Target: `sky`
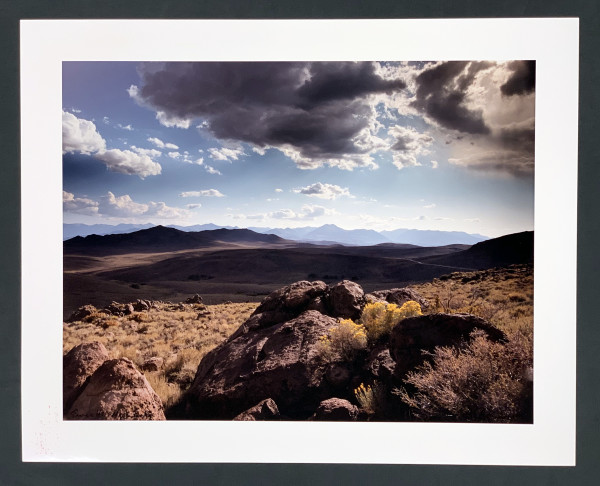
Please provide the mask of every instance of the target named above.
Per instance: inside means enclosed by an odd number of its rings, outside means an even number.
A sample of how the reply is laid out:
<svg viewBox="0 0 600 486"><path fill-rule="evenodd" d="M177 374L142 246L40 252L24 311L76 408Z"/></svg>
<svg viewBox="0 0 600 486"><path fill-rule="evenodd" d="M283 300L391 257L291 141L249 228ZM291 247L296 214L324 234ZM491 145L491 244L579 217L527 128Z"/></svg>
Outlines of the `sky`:
<svg viewBox="0 0 600 486"><path fill-rule="evenodd" d="M152 62L63 62L63 203L64 223L143 223L188 225L210 223L226 226L279 228L335 224L346 229L392 230L402 228L474 232L491 237L533 229L534 168L535 63L527 61L448 61L440 62Z"/></svg>

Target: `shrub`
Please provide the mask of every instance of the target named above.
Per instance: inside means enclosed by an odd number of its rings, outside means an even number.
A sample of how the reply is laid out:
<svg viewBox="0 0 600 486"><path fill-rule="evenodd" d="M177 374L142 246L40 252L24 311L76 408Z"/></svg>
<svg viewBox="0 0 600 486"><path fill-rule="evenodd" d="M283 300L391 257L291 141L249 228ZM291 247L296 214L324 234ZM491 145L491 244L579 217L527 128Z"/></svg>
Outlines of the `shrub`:
<svg viewBox="0 0 600 486"><path fill-rule="evenodd" d="M332 361L336 359L341 359L345 361L351 361L355 358L357 353L367 347L367 337L364 325L354 323L351 319L344 319L336 326L329 330L328 334L320 337L319 348L320 355L327 361Z"/></svg>
<svg viewBox="0 0 600 486"><path fill-rule="evenodd" d="M471 335L472 341L459 351L453 348L436 348L435 353L429 353L434 363L426 362L414 371L408 373L405 383L415 388L412 394L405 389L399 391L402 401L410 407L414 418L431 421L487 422L530 422L532 411L532 384L529 376L532 364L532 343L530 338L520 333L513 333L506 344L491 342L482 331L476 330Z"/></svg>
<svg viewBox="0 0 600 486"><path fill-rule="evenodd" d="M375 381L372 386L370 385L365 386L363 382L354 390L354 394L360 407L369 415L373 415L383 410L385 403L385 398L383 388Z"/></svg>
<svg viewBox="0 0 600 486"><path fill-rule="evenodd" d="M382 337L389 335L394 326L400 321L408 317L418 316L422 314L420 306L416 301L407 301L400 308L395 304L391 304L379 302L366 304L361 315L360 322L366 329L369 340L376 341Z"/></svg>

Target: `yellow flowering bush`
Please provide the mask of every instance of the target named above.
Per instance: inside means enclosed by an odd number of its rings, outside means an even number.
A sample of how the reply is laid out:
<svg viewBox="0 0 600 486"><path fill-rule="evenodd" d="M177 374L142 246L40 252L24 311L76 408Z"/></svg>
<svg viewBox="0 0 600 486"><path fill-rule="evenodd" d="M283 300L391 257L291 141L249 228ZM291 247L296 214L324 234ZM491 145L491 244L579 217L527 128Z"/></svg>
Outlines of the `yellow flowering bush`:
<svg viewBox="0 0 600 486"><path fill-rule="evenodd" d="M361 383L358 387L354 389L354 394L361 408L366 412L371 415L381 411L383 407L384 397L383 389L376 381L372 386Z"/></svg>
<svg viewBox="0 0 600 486"><path fill-rule="evenodd" d="M329 330L328 334L324 335L320 337L319 348L320 353L323 358L328 361L332 361L338 358L349 361L353 359L357 352L367 347L367 336L365 327L363 325L354 323L351 319L344 319L336 326Z"/></svg>
<svg viewBox="0 0 600 486"><path fill-rule="evenodd" d="M398 305L381 302L369 303L365 305L361 317L360 322L366 329L368 337L371 341L375 341L385 335L389 335L393 327L401 320L410 317L422 315L421 307L416 301L407 301L400 308Z"/></svg>

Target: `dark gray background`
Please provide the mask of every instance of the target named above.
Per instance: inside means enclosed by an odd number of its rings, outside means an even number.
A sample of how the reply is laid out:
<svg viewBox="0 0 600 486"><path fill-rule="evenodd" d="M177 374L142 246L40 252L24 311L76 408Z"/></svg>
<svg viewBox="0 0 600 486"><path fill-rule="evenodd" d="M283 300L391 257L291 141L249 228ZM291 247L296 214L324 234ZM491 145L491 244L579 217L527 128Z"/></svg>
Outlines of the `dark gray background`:
<svg viewBox="0 0 600 486"><path fill-rule="evenodd" d="M70 0L58 2L43 0L0 1L0 34L2 53L0 90L0 251L0 485L84 484L88 485L145 484L236 484L341 484L514 485L600 485L600 394L598 390L600 330L596 306L599 266L596 252L599 242L599 169L600 151L597 141L600 130L599 102L600 66L598 62L600 23L600 3L593 0L490 0L422 0L418 2L401 0L180 0L155 1L145 0ZM19 86L19 20L34 18L461 18L465 17L580 17L580 122L578 220L578 248L577 467L571 468L428 466L218 464L185 465L165 464L21 464L20 421L20 295ZM168 443L155 443L147 447L168 447ZM556 383L556 394L562 393L560 383ZM370 447L357 441L356 448Z"/></svg>

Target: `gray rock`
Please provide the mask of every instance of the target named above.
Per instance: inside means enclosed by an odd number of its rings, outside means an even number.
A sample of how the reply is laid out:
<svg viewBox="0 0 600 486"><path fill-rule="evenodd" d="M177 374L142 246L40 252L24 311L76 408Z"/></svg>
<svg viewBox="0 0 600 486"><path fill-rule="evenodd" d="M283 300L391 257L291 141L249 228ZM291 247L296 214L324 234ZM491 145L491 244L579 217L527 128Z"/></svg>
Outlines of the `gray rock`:
<svg viewBox="0 0 600 486"><path fill-rule="evenodd" d="M364 293L362 287L356 283L348 280L344 280L330 288L328 299L329 308L333 317L338 317L354 319L359 317L365 302Z"/></svg>

